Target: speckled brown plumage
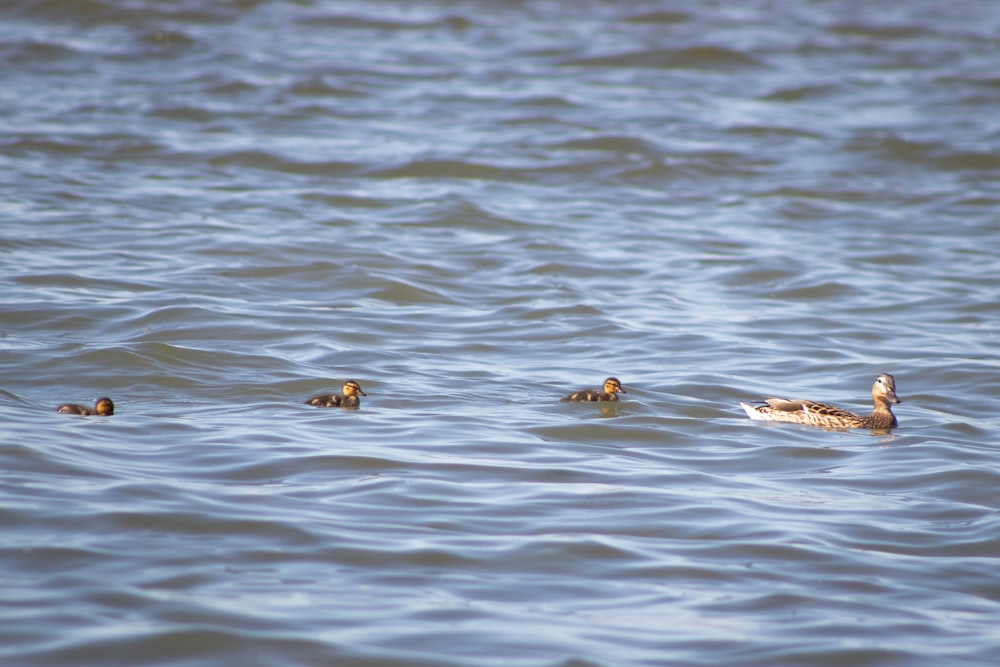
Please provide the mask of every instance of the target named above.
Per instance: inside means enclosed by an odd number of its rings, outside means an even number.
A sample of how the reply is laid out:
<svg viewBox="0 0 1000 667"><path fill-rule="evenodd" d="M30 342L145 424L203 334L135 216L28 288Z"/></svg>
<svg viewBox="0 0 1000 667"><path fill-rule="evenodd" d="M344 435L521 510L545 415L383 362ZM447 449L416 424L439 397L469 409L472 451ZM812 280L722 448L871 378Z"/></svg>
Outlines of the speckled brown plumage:
<svg viewBox="0 0 1000 667"><path fill-rule="evenodd" d="M305 404L321 407L339 407L347 409L358 409L361 403L359 396L367 396L356 381L349 380L344 383L341 394L327 394L315 396L306 401Z"/></svg>
<svg viewBox="0 0 1000 667"><path fill-rule="evenodd" d="M796 399L770 398L765 400L763 405L756 406L745 403L740 403L749 417L756 420L790 422L828 428L851 428L888 429L896 427L898 422L890 407L894 403L901 403L895 392L895 384L893 376L883 372L876 379L872 387L873 410L870 414L862 416L829 404L808 400Z"/></svg>
<svg viewBox="0 0 1000 667"><path fill-rule="evenodd" d="M591 389L587 389L575 392L561 399L564 402L608 401L618 401L618 393L627 393L622 387L620 381L614 377L609 377L604 381L602 390Z"/></svg>
<svg viewBox="0 0 1000 667"><path fill-rule="evenodd" d="M93 409L87 406L76 404L65 404L58 407L56 411L60 413L88 416L106 416L113 415L115 406L110 398L102 397L95 402Z"/></svg>

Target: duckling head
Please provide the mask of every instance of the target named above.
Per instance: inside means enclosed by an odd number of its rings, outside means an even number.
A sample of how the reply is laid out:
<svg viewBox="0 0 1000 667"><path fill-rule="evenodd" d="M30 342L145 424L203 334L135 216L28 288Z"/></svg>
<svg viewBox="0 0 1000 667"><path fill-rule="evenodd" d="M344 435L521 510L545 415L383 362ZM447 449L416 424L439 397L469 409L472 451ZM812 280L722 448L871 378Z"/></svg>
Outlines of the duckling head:
<svg viewBox="0 0 1000 667"><path fill-rule="evenodd" d="M368 396L361 388L358 382L354 380L347 380L342 387L343 395L346 396L356 396L354 395Z"/></svg>
<svg viewBox="0 0 1000 667"><path fill-rule="evenodd" d="M604 382L603 387L603 391L608 394L623 393L628 393L623 389L619 380L614 377L609 377Z"/></svg>

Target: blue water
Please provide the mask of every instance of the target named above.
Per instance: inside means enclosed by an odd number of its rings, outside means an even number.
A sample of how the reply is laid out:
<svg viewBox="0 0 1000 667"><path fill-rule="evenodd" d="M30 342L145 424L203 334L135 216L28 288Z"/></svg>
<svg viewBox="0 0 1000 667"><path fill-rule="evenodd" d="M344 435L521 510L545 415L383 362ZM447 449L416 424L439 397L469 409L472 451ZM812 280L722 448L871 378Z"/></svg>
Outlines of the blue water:
<svg viewBox="0 0 1000 667"><path fill-rule="evenodd" d="M0 211L0 527L0 663L14 665L608 666L613 665L992 666L1000 649L1000 539L999 222L1000 11L990 2L931 3L657 2L139 2L31 0L0 8L0 168L5 176ZM878 372L896 376L899 427L888 434L750 422L738 404L768 396L810 397L864 413ZM367 392L359 411L311 408L302 402L353 377ZM628 392L618 404L565 404L560 397L617 375ZM113 417L56 415L60 403L91 403L101 395L115 399Z"/></svg>

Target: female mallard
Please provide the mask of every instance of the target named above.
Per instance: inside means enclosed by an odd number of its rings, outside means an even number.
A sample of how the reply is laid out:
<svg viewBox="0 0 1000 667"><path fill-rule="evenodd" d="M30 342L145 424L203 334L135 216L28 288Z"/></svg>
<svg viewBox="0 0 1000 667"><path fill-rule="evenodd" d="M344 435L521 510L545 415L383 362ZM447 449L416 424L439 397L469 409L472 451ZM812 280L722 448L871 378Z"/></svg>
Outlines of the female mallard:
<svg viewBox="0 0 1000 667"><path fill-rule="evenodd" d="M608 401L618 401L618 393L627 393L622 387L620 381L614 377L608 377L603 384L603 390L587 389L573 393L561 399L564 402Z"/></svg>
<svg viewBox="0 0 1000 667"><path fill-rule="evenodd" d="M57 412L62 413L89 416L97 415L106 416L114 414L114 405L111 399L106 397L101 397L96 401L93 409L83 405L73 404L65 404L58 407Z"/></svg>
<svg viewBox="0 0 1000 667"><path fill-rule="evenodd" d="M342 394L331 394L319 395L309 399L305 404L321 407L341 407L347 409L356 409L360 407L360 400L359 396L367 396L358 383L354 380L347 380L343 385L342 390Z"/></svg>
<svg viewBox="0 0 1000 667"><path fill-rule="evenodd" d="M895 384L893 376L883 372L876 379L872 387L873 410L868 416L862 416L828 404L806 400L791 400L779 398L770 398L765 400L765 405L755 406L740 402L750 419L757 420L791 422L830 428L852 428L887 429L896 427L898 422L890 407L892 403L901 403L895 392Z"/></svg>

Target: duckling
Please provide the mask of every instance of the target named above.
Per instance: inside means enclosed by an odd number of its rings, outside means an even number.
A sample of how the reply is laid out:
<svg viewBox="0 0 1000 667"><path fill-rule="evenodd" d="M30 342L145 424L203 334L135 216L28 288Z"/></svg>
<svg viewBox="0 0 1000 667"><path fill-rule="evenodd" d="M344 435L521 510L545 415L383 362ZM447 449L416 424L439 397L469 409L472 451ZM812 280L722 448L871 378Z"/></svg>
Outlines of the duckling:
<svg viewBox="0 0 1000 667"><path fill-rule="evenodd" d="M769 398L764 401L765 405L755 406L740 402L742 406L750 418L755 420L792 422L828 428L851 428L888 429L896 427L898 422L891 410L890 404L898 404L902 401L896 396L894 376L883 372L876 379L872 387L873 410L868 416L862 416L828 404L806 400L793 400L778 398Z"/></svg>
<svg viewBox="0 0 1000 667"><path fill-rule="evenodd" d="M111 399L106 397L101 397L96 401L93 409L83 405L73 404L65 404L58 407L56 412L67 414L72 414L88 416L98 415L103 416L114 415L114 405Z"/></svg>
<svg viewBox="0 0 1000 667"><path fill-rule="evenodd" d="M358 383L354 380L347 380L343 385L342 390L342 394L331 394L319 395L309 399L305 404L321 407L341 407L347 409L358 409L360 406L360 400L359 396L367 396Z"/></svg>
<svg viewBox="0 0 1000 667"><path fill-rule="evenodd" d="M608 401L619 401L617 393L628 393L623 389L619 380L614 377L609 377L604 381L602 390L587 389L575 392L561 399L564 402Z"/></svg>

